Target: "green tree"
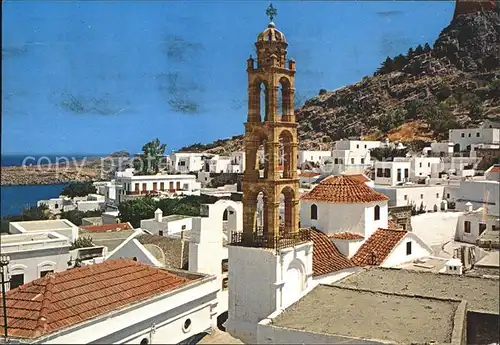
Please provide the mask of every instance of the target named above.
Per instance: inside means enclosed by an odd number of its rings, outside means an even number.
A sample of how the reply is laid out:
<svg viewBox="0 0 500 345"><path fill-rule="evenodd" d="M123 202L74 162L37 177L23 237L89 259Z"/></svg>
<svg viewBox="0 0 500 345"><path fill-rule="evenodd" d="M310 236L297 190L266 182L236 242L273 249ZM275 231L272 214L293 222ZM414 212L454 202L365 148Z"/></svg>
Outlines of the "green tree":
<svg viewBox="0 0 500 345"><path fill-rule="evenodd" d="M415 50L415 54L416 56L420 55L424 53L424 50L421 45L418 45Z"/></svg>
<svg viewBox="0 0 500 345"><path fill-rule="evenodd" d="M89 236L81 236L79 237L71 243L70 251L71 250L73 250L79 248L93 247L94 246L92 238Z"/></svg>
<svg viewBox="0 0 500 345"><path fill-rule="evenodd" d="M393 67L395 71L399 71L405 66L408 61L407 57L403 56L405 55L400 54L393 59Z"/></svg>
<svg viewBox="0 0 500 345"><path fill-rule="evenodd" d="M69 220L69 221L78 226L82 225L82 220L83 218L92 217L96 217L101 216L103 212L99 210L89 211L81 211L74 209L75 210L65 211L61 212L60 217L60 218Z"/></svg>
<svg viewBox="0 0 500 345"><path fill-rule="evenodd" d="M67 196L71 198L77 197L81 197L89 195L97 192L96 188L91 181L85 181L83 182L77 182L71 183L66 187L65 187L61 193L61 195Z"/></svg>
<svg viewBox="0 0 500 345"><path fill-rule="evenodd" d="M118 207L119 213L119 217L122 222L129 222L135 227L140 227L140 221L144 219L149 219L154 217L154 213L157 208L157 203L152 198L148 197L144 197L125 201L120 203Z"/></svg>
<svg viewBox="0 0 500 345"><path fill-rule="evenodd" d="M427 53L431 52L431 48L429 44L427 43L425 43L423 50L426 54Z"/></svg>
<svg viewBox="0 0 500 345"><path fill-rule="evenodd" d="M371 150L370 151L371 157L375 159L380 161L384 161L392 159L395 157L405 157L407 153L407 149L406 148L402 149L400 149L389 147L378 147Z"/></svg>
<svg viewBox="0 0 500 345"><path fill-rule="evenodd" d="M139 171L144 175L148 175L157 174L160 169L160 164L161 160L164 156L166 148L166 144L161 144L159 139L157 138L150 142L146 143L142 148L143 153L135 157L134 162L134 168Z"/></svg>
<svg viewBox="0 0 500 345"><path fill-rule="evenodd" d="M384 74L389 73L393 71L393 60L388 56L384 62L381 65L377 71L377 74Z"/></svg>
<svg viewBox="0 0 500 345"><path fill-rule="evenodd" d="M407 54L408 58L414 57L412 56L416 55L413 49L414 48L409 48L409 49Z"/></svg>

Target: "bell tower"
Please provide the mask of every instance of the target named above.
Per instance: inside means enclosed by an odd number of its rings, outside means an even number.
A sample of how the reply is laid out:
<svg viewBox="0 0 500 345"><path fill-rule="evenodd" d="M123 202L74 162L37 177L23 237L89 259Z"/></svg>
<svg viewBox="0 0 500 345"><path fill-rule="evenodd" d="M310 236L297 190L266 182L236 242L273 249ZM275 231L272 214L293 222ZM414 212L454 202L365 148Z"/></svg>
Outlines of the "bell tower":
<svg viewBox="0 0 500 345"><path fill-rule="evenodd" d="M245 139L246 168L242 182L243 200L243 237L259 236L271 246L273 242L279 241L280 235L288 236L298 233L299 213L299 180L297 176L297 160L298 150L297 127L294 112L294 90L295 62L287 59L287 44L284 34L278 30L272 20L277 12L271 5L266 12L271 20L266 29L259 34L255 44L257 59L250 57L247 61L248 87L248 116L245 125ZM280 222L280 199L282 195L284 199L284 214ZM261 203L261 211L257 212L258 198ZM256 218L259 212L260 219Z"/></svg>
<svg viewBox="0 0 500 345"><path fill-rule="evenodd" d="M287 59L287 42L282 32L278 31L272 20L277 13L271 4L266 12L271 20L266 29L259 34L255 43L257 59L250 57L247 61L248 87L248 113L244 135L246 167L242 181L243 201L243 231L231 233L231 242L228 248L228 319L225 327L230 334L246 343L256 343L257 325L275 311L286 307L300 298L303 293L312 287L312 245L309 230L299 230L299 180L297 176L298 143L294 107L294 90L295 62Z"/></svg>

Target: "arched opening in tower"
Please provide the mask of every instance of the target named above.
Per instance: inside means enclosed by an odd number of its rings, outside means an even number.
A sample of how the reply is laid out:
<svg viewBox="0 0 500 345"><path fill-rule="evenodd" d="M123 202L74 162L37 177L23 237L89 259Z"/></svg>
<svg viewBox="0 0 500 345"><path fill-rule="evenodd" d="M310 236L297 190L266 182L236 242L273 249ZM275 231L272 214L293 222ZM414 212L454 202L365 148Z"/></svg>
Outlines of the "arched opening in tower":
<svg viewBox="0 0 500 345"><path fill-rule="evenodd" d="M287 129L281 132L279 139L279 145L278 149L279 155L279 165L283 167L283 171L280 178L287 179L293 178L292 177L293 168L292 163L292 146L293 136Z"/></svg>
<svg viewBox="0 0 500 345"><path fill-rule="evenodd" d="M290 117L293 106L291 102L292 101L291 92L291 86L290 81L286 77L282 77L279 82L280 85L279 90L277 103L278 107L278 112L279 120L283 122L289 122L291 121Z"/></svg>
<svg viewBox="0 0 500 345"><path fill-rule="evenodd" d="M269 112L269 88L266 82L264 81L263 81L259 83L258 87L259 95L258 100L259 118L261 122L266 121L268 120Z"/></svg>
<svg viewBox="0 0 500 345"><path fill-rule="evenodd" d="M280 205L279 209L280 217L280 224L279 226L281 234L288 234L294 232L294 225L295 217L293 209L293 203L295 198L295 194L294 190L290 187L284 187L280 195Z"/></svg>
<svg viewBox="0 0 500 345"><path fill-rule="evenodd" d="M259 173L259 178L263 178L264 179L268 177L268 172L269 156L267 146L267 138L263 136L259 136L259 143L257 153L257 161Z"/></svg>
<svg viewBox="0 0 500 345"><path fill-rule="evenodd" d="M257 200L256 219L256 230L257 234L263 234L267 233L268 227L268 197L264 192L260 191L256 196Z"/></svg>

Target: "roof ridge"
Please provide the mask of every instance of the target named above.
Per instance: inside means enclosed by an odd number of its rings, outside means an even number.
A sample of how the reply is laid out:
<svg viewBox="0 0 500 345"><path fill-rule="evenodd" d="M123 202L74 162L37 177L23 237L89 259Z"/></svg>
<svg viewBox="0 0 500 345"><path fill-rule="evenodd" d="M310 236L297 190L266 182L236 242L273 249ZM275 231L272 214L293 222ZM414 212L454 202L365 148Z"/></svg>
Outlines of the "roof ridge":
<svg viewBox="0 0 500 345"><path fill-rule="evenodd" d="M36 325L34 331L36 337L38 337L46 332L48 325L48 320L51 304L52 306L52 300L53 292L55 284L54 285L55 275L52 273L48 273L46 277L47 282L44 289L43 293L43 297L39 314Z"/></svg>

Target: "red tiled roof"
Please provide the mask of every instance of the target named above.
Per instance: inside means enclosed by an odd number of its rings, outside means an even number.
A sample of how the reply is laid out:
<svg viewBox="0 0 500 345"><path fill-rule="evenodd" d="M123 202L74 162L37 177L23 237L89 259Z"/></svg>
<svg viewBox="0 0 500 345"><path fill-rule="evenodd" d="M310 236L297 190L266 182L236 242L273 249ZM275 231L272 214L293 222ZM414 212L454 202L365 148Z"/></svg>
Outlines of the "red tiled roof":
<svg viewBox="0 0 500 345"><path fill-rule="evenodd" d="M341 253L328 237L328 236L319 230L311 229L311 238L313 242L313 276L318 276L338 271L344 269L355 267L355 264Z"/></svg>
<svg viewBox="0 0 500 345"><path fill-rule="evenodd" d="M499 166L495 166L489 171L491 172L500 173L500 168Z"/></svg>
<svg viewBox="0 0 500 345"><path fill-rule="evenodd" d="M385 229L379 228L364 242L352 258L352 260L355 264L360 266L377 265L382 264L392 250L402 239L406 235L407 231L395 229Z"/></svg>
<svg viewBox="0 0 500 345"><path fill-rule="evenodd" d="M91 232L103 232L114 231L129 230L133 230L133 228L130 223L126 222L123 223L96 225L80 226L80 228L86 231Z"/></svg>
<svg viewBox="0 0 500 345"><path fill-rule="evenodd" d="M318 176L320 175L319 173L311 172L305 172L301 174L300 173L299 177L309 178Z"/></svg>
<svg viewBox="0 0 500 345"><path fill-rule="evenodd" d="M364 236L360 234L356 233L348 232L338 232L340 233L329 234L328 237L331 238L346 240L363 239L364 239Z"/></svg>
<svg viewBox="0 0 500 345"><path fill-rule="evenodd" d="M338 176L331 176L325 179L308 193L301 196L302 200L320 201L324 202L339 203L362 203L389 200L386 196L377 192L372 188L352 177L348 175L342 175Z"/></svg>
<svg viewBox="0 0 500 345"><path fill-rule="evenodd" d="M101 263L50 274L7 292L6 297L9 336L19 338L35 338L70 327L96 317L175 289L190 282L192 279L181 277L167 271L127 259L105 261ZM3 319L3 311L0 307L0 319ZM4 335L2 326L0 334Z"/></svg>
<svg viewBox="0 0 500 345"><path fill-rule="evenodd" d="M363 183L368 182L371 180L364 175L362 174L350 174L347 176L349 176L358 181Z"/></svg>

